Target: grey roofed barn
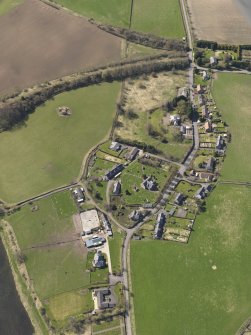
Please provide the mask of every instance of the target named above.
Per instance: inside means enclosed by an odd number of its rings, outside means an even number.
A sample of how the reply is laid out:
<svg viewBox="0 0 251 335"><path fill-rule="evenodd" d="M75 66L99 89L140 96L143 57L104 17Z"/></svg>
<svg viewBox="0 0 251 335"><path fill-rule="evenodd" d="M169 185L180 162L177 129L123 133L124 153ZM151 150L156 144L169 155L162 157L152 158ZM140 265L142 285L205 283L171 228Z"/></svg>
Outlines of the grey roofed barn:
<svg viewBox="0 0 251 335"><path fill-rule="evenodd" d="M164 213L162 211L160 214L159 212L157 219L155 228L154 233L155 240L156 239L160 239L162 236L164 230L164 226L166 221L166 217Z"/></svg>
<svg viewBox="0 0 251 335"><path fill-rule="evenodd" d="M124 168L123 164L118 164L120 165L117 165L110 170L110 171L105 174L104 179L105 180L110 180L117 176Z"/></svg>
<svg viewBox="0 0 251 335"><path fill-rule="evenodd" d="M139 151L140 150L136 147L132 148L129 152L129 153L126 154L125 158L130 161L133 161L136 157Z"/></svg>

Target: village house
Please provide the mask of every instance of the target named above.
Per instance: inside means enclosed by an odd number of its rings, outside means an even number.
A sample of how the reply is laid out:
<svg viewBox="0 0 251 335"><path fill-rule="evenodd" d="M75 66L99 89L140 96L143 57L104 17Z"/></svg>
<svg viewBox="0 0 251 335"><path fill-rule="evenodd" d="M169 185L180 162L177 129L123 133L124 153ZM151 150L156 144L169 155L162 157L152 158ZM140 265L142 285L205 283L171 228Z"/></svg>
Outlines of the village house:
<svg viewBox="0 0 251 335"><path fill-rule="evenodd" d="M186 100L189 98L189 89L186 87L183 87L179 88L177 96L178 99L182 99L182 98Z"/></svg>
<svg viewBox="0 0 251 335"><path fill-rule="evenodd" d="M104 179L106 181L113 179L113 178L118 176L122 171L124 168L123 164L120 164L112 168L112 170L111 170L105 174Z"/></svg>
<svg viewBox="0 0 251 335"><path fill-rule="evenodd" d="M158 215L155 228L154 233L155 240L156 239L160 239L162 237L164 229L164 226L166 221L166 217L164 213L163 212L159 214Z"/></svg>
<svg viewBox="0 0 251 335"><path fill-rule="evenodd" d="M113 234L110 222L108 220L105 214L101 213L100 215L100 219L101 218L104 229L108 236L113 236Z"/></svg>
<svg viewBox="0 0 251 335"><path fill-rule="evenodd" d="M205 104L205 100L203 95L199 94L198 96L198 100L199 106L203 106Z"/></svg>
<svg viewBox="0 0 251 335"><path fill-rule="evenodd" d="M170 123L174 125L175 126L179 126L181 121L181 119L179 115L171 115L170 118Z"/></svg>
<svg viewBox="0 0 251 335"><path fill-rule="evenodd" d="M121 191L121 185L120 181L116 180L118 181L115 181L113 188L113 195L117 195L116 196L120 195Z"/></svg>
<svg viewBox="0 0 251 335"><path fill-rule="evenodd" d="M216 145L216 152L220 152L224 151L225 146L225 142L222 136L220 134L217 138Z"/></svg>
<svg viewBox="0 0 251 335"><path fill-rule="evenodd" d="M151 191L156 191L157 189L157 185L158 187L157 183L152 176L147 177L142 183L141 186L145 189Z"/></svg>
<svg viewBox="0 0 251 335"><path fill-rule="evenodd" d="M195 196L196 199L200 199L200 200L205 198L205 189L203 185L196 193Z"/></svg>
<svg viewBox="0 0 251 335"><path fill-rule="evenodd" d="M218 62L217 58L212 56L210 58L210 64L212 65L216 65Z"/></svg>
<svg viewBox="0 0 251 335"><path fill-rule="evenodd" d="M106 260L104 256L101 251L102 250L98 250L95 254L94 256L93 263L92 262L93 266L93 267L97 268L102 269L106 267Z"/></svg>
<svg viewBox="0 0 251 335"><path fill-rule="evenodd" d="M137 210L132 211L129 215L129 219L133 221L138 222L142 219L143 216L141 212Z"/></svg>
<svg viewBox="0 0 251 335"><path fill-rule="evenodd" d="M117 142L111 142L111 144L109 148L111 150L116 151L120 151L121 149L121 144L120 144Z"/></svg>
<svg viewBox="0 0 251 335"><path fill-rule="evenodd" d="M210 121L206 121L208 122L205 122L204 129L205 127L205 132L208 132L206 133L212 132L212 125Z"/></svg>
<svg viewBox="0 0 251 335"><path fill-rule="evenodd" d="M205 81L209 79L209 77L208 73L204 70L202 72L202 77L204 81L205 79Z"/></svg>
<svg viewBox="0 0 251 335"><path fill-rule="evenodd" d="M174 202L176 202L174 203L181 206L183 203L185 199L184 195L180 193L178 193L176 197Z"/></svg>
<svg viewBox="0 0 251 335"><path fill-rule="evenodd" d="M84 192L83 188L78 188L74 190L73 193L73 194L75 198L79 204L83 202L84 202L85 198L84 196Z"/></svg>
<svg viewBox="0 0 251 335"><path fill-rule="evenodd" d="M210 172L213 172L215 163L215 159L214 157L210 157L208 160L207 164L206 165L206 170Z"/></svg>
<svg viewBox="0 0 251 335"><path fill-rule="evenodd" d="M126 156L125 155L126 160L133 161L137 156L139 152L139 149L135 147L133 148L132 148Z"/></svg>
<svg viewBox="0 0 251 335"><path fill-rule="evenodd" d="M93 295L96 299L97 304L97 308L100 310L110 308L114 308L116 305L116 300L114 295L110 289L108 288L98 288L100 289L96 289L93 291Z"/></svg>
<svg viewBox="0 0 251 335"><path fill-rule="evenodd" d="M197 93L200 94L204 92L204 91L201 85L199 83L197 86Z"/></svg>
<svg viewBox="0 0 251 335"><path fill-rule="evenodd" d="M203 105L205 106L202 106L202 110L201 113L203 118L208 118L209 116L209 114L207 106Z"/></svg>
<svg viewBox="0 0 251 335"><path fill-rule="evenodd" d="M215 177L213 174L204 172L201 172L199 175L200 180L201 179L204 179L209 182L214 181Z"/></svg>

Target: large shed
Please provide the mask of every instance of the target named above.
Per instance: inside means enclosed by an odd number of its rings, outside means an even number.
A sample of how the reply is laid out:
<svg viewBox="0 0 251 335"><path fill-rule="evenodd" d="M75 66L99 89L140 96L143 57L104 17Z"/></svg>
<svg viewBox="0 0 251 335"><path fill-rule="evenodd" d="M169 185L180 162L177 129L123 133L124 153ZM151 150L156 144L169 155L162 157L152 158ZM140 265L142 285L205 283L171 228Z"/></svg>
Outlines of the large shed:
<svg viewBox="0 0 251 335"><path fill-rule="evenodd" d="M100 228L100 221L98 215L97 210L93 209L94 210L89 210L85 212L80 213L80 215L83 231L84 234L87 235L92 233Z"/></svg>

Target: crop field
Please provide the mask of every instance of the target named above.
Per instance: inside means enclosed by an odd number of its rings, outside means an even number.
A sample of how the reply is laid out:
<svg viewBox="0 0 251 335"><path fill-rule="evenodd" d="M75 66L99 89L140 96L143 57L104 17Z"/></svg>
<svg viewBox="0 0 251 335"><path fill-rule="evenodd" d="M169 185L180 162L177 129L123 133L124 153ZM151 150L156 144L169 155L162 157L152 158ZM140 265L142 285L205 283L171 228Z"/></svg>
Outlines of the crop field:
<svg viewBox="0 0 251 335"><path fill-rule="evenodd" d="M0 133L0 153L1 157L0 178L0 182L1 188L0 197L8 202L15 202L36 195L45 191L64 184L69 183L77 177L80 170L81 163L88 150L104 138L111 126L115 108L115 103L120 87L119 83L113 83L79 89L74 91L64 93L57 96L40 107L30 116L25 126L9 132ZM63 117L59 116L56 110L59 106L68 106L72 111L72 115L68 117ZM93 130L93 125L95 125L95 133Z"/></svg>
<svg viewBox="0 0 251 335"><path fill-rule="evenodd" d="M117 26L122 26L127 28L129 27L129 23L131 4L131 0L56 0L57 3L65 7L70 9L75 12L90 18L93 18L98 21Z"/></svg>
<svg viewBox="0 0 251 335"><path fill-rule="evenodd" d="M137 31L141 31L146 33L150 33L155 35L170 38L176 38L181 39L185 34L181 12L180 5L178 0L161 0L157 1L151 0L134 0L133 6L132 25L132 29Z"/></svg>
<svg viewBox="0 0 251 335"><path fill-rule="evenodd" d="M226 157L221 174L222 174L222 179L231 180L251 181L251 157L249 153L251 144L251 113L250 109L251 99L250 89L251 85L251 77L247 75L231 74L218 74L216 80L214 80L212 93L216 101L217 106L222 114L223 118L227 123L232 136L232 140L228 147Z"/></svg>
<svg viewBox="0 0 251 335"><path fill-rule="evenodd" d="M0 57L0 94L4 94L18 89L22 89L44 81L53 79L92 67L97 67L120 59L120 50L121 40L114 36L98 29L93 25L89 23L86 19L75 16L64 10L57 10L52 7L45 4L41 1L31 0L25 0L22 4L16 7L8 13L0 17L0 46L1 50ZM1 7L8 1L0 2L0 15L1 13ZM7 5L14 3L11 0Z"/></svg>
<svg viewBox="0 0 251 335"><path fill-rule="evenodd" d="M250 316L251 302L251 284L250 280L251 270L248 266L251 253L250 239L251 229L250 223L251 209L250 202L251 190L241 186L219 185L208 199L207 204L207 212L200 215L197 219L191 239L188 245L158 241L133 241L131 251L132 279L132 287L136 324L137 335L151 335L155 333L160 335L171 334L205 335L218 334L225 335L234 334L244 321Z"/></svg>
<svg viewBox="0 0 251 335"><path fill-rule="evenodd" d="M243 12L235 0L212 0L206 4L200 0L188 0L188 5L195 36L199 39L214 41L221 43L246 44L251 44L251 26Z"/></svg>

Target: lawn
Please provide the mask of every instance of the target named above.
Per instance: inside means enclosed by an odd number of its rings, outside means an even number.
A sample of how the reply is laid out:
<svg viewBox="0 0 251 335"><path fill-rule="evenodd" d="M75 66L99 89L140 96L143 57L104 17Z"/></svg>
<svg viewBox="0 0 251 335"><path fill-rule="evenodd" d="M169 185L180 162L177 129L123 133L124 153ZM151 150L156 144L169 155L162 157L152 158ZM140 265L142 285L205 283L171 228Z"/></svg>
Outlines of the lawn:
<svg viewBox="0 0 251 335"><path fill-rule="evenodd" d="M78 211L70 193L71 192L63 192L41 200L31 205L27 205L9 217L8 220L12 225L20 247L22 250L37 245L43 245L67 239L66 235L73 235L74 225L73 227L72 215ZM38 206L37 211L32 211L33 206Z"/></svg>
<svg viewBox="0 0 251 335"><path fill-rule="evenodd" d="M33 282L37 293L42 300L61 293L88 286L90 283L90 274L86 272L85 262L86 264L86 255L82 254L81 251L73 248L72 244L67 244L57 247L36 249L26 250L25 254L27 258L26 264L29 275Z"/></svg>
<svg viewBox="0 0 251 335"><path fill-rule="evenodd" d="M131 0L56 0L56 2L74 11L75 12L88 17L93 18L99 21L117 26L129 27L129 23L131 4Z"/></svg>
<svg viewBox="0 0 251 335"><path fill-rule="evenodd" d="M0 3L0 15L4 15L5 14L15 7L23 2L25 0L1 0Z"/></svg>
<svg viewBox="0 0 251 335"><path fill-rule="evenodd" d="M49 304L48 310L54 320L60 321L65 319L70 316L82 313L89 312L94 309L91 293L89 290L85 289L83 290L78 290L64 293L60 294L48 299L48 306Z"/></svg>
<svg viewBox="0 0 251 335"><path fill-rule="evenodd" d="M218 334L225 335L234 334L244 321L250 316L251 304L251 283L250 279L251 271L249 266L251 254L250 238L251 230L250 222L251 212L250 198L251 190L240 186L219 185L209 198L207 204L208 211L198 217L195 226L195 230L188 245L158 241L152 241L132 242L131 254L132 276L132 283L137 335L149 335L156 334L163 335L170 334L205 335Z"/></svg>
<svg viewBox="0 0 251 335"><path fill-rule="evenodd" d="M232 135L232 140L228 147L222 171L222 179L231 180L251 181L251 155L249 154L251 143L251 112L250 108L251 102L251 95L250 91L251 83L251 76L238 74L227 74L217 74L217 78L213 83L213 88L212 92L218 108L222 114L223 119L230 126L229 129Z"/></svg>
<svg viewBox="0 0 251 335"><path fill-rule="evenodd" d="M115 110L115 103L120 87L119 83L97 85L60 94L37 109L29 118L25 125L15 130L8 132L0 133L0 153L1 157L0 178L0 197L8 202L16 202L26 198L31 197L55 187L69 183L77 178L84 157L90 148L94 146L106 136L111 126ZM67 106L71 108L73 114L69 117L60 117L56 111L58 106Z"/></svg>
<svg viewBox="0 0 251 335"><path fill-rule="evenodd" d="M93 332L107 330L114 327L120 326L120 319L115 317L111 320L106 321L103 321L99 323L93 324L92 329Z"/></svg>
<svg viewBox="0 0 251 335"><path fill-rule="evenodd" d="M151 0L134 0L133 8L132 25L132 29L152 34L169 38L176 38L181 39L185 34L179 1L180 0L161 0L157 1Z"/></svg>

